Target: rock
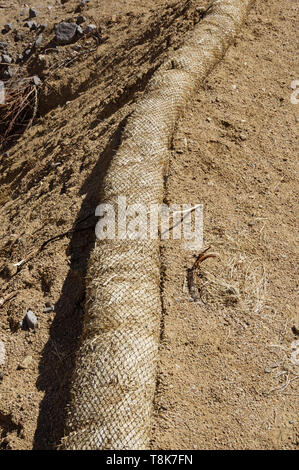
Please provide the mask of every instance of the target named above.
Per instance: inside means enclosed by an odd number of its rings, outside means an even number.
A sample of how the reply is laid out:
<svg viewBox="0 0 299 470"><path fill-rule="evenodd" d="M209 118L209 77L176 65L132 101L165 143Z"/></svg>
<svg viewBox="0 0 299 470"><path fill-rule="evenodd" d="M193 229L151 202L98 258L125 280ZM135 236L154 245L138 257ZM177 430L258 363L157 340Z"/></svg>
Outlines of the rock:
<svg viewBox="0 0 299 470"><path fill-rule="evenodd" d="M40 33L37 38L35 42L35 47L39 47L41 44L43 40L43 36L42 33Z"/></svg>
<svg viewBox="0 0 299 470"><path fill-rule="evenodd" d="M7 50L8 44L7 42L0 42L0 50L5 51Z"/></svg>
<svg viewBox="0 0 299 470"><path fill-rule="evenodd" d="M57 25L56 25L55 29L56 39L59 44L68 44L72 42L74 40L77 33L77 25L74 23L62 22Z"/></svg>
<svg viewBox="0 0 299 470"><path fill-rule="evenodd" d="M38 10L35 10L37 9L31 7L29 10L29 18L34 18L38 16L39 14Z"/></svg>
<svg viewBox="0 0 299 470"><path fill-rule="evenodd" d="M97 28L96 25L92 24L89 24L89 26L88 24L84 30L84 32L85 34L92 33L96 32Z"/></svg>
<svg viewBox="0 0 299 470"><path fill-rule="evenodd" d="M77 17L76 22L78 25L79 25L85 22L86 20L87 19L83 16L81 15Z"/></svg>
<svg viewBox="0 0 299 470"><path fill-rule="evenodd" d="M33 357L29 355L27 355L18 366L18 369L27 369L33 362Z"/></svg>
<svg viewBox="0 0 299 470"><path fill-rule="evenodd" d="M54 311L55 309L56 308L52 305L53 306L46 306L43 310L44 313L48 313Z"/></svg>
<svg viewBox="0 0 299 470"><path fill-rule="evenodd" d="M20 16L26 16L27 12L27 10L25 7L22 11L21 9Z"/></svg>
<svg viewBox="0 0 299 470"><path fill-rule="evenodd" d="M24 51L23 56L28 57L29 57L29 56L31 53L32 52L31 49L27 48L29 49L27 49Z"/></svg>
<svg viewBox="0 0 299 470"><path fill-rule="evenodd" d="M77 34L82 35L83 33L82 27L79 25L77 25Z"/></svg>
<svg viewBox="0 0 299 470"><path fill-rule="evenodd" d="M12 62L12 58L8 55L7 54L3 54L2 57L2 62L4 62L8 64L11 64Z"/></svg>
<svg viewBox="0 0 299 470"><path fill-rule="evenodd" d="M13 29L13 25L12 23L8 23L4 25L3 30L6 32L8 32L12 30Z"/></svg>
<svg viewBox="0 0 299 470"><path fill-rule="evenodd" d="M5 345L3 341L0 341L0 365L4 365L5 363L6 356Z"/></svg>
<svg viewBox="0 0 299 470"><path fill-rule="evenodd" d="M43 24L40 26L40 30L43 31L47 28L48 25L47 24Z"/></svg>
<svg viewBox="0 0 299 470"><path fill-rule="evenodd" d="M36 86L38 86L42 83L41 82L40 78L36 75L33 76L33 81Z"/></svg>
<svg viewBox="0 0 299 470"><path fill-rule="evenodd" d="M28 310L26 314L24 319L26 324L29 329L34 329L34 331L37 327L38 321L36 316L32 310Z"/></svg>

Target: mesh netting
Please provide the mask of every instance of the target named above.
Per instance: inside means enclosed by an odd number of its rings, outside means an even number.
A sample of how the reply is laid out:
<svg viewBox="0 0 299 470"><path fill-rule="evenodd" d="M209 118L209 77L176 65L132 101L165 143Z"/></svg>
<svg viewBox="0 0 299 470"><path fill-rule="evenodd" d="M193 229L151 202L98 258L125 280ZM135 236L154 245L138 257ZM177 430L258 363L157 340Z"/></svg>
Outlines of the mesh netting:
<svg viewBox="0 0 299 470"><path fill-rule="evenodd" d="M74 374L65 433L61 447L65 449L147 449L149 445L151 416L156 379L156 365L159 342L161 313L160 288L159 242L155 240L136 241L122 240L97 240L89 264L87 280L87 300L83 331ZM110 166L104 181L101 202L116 206L120 195L127 197L127 204L140 203L144 205L163 203L163 183L164 169L169 157L169 146L176 122L190 95L222 56L242 23L253 0L215 0L203 20L186 39L185 45L180 49L163 65L150 82L143 98L130 118L122 136L122 143Z"/></svg>

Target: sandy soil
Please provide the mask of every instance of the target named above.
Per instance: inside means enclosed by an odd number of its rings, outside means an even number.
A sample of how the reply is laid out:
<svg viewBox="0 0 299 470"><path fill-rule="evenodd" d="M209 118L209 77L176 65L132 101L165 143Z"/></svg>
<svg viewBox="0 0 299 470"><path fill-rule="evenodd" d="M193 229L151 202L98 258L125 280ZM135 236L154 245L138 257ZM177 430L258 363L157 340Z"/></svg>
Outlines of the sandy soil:
<svg viewBox="0 0 299 470"><path fill-rule="evenodd" d="M298 122L298 109L291 101L291 82L298 77L295 60L295 2L257 1L246 25L225 58L194 97L177 127L165 190L165 202L204 204L204 243L221 256L204 262L196 280L200 301L192 302L188 290L187 273L198 254L165 242L162 247L163 324L151 447L161 449L200 449L273 448L294 449L298 444L298 366L292 360L292 346L298 337L299 321L296 315L296 155L296 126ZM38 113L34 126L0 153L0 295L16 294L0 308L0 338L6 347L6 361L0 368L0 449L54 449L62 435L70 380L83 318L86 264L94 242L94 213L104 172L119 144L122 129L151 76L168 54L182 43L185 32L201 19L197 2L179 2L159 0L138 1L91 1L83 16L102 29L100 38L84 37L74 44L56 47L53 43L53 25L62 19L73 20L78 2L71 0L63 5L48 0L51 10L41 8L39 22L48 24L43 34L45 45L20 66L22 75L38 73L42 81ZM25 30L17 18L25 4L11 0L6 2L11 8L0 8L0 28L9 21L16 22L25 36L21 41L14 42L12 31L0 39L11 39L11 54L18 54L37 34ZM38 327L35 332L23 330L19 325L27 309L32 309L38 317ZM29 256L33 256L17 270L14 264ZM46 305L54 305L54 311L44 312ZM31 356L25 369L21 363L27 356Z"/></svg>

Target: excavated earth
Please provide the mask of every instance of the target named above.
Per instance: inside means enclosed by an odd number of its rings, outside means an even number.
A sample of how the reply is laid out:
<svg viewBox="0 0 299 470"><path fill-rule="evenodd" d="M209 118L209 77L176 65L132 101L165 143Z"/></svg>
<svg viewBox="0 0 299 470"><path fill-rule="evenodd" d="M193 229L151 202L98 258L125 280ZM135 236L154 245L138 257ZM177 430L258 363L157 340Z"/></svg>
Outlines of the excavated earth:
<svg viewBox="0 0 299 470"><path fill-rule="evenodd" d="M165 203L204 204L204 248L209 247L220 256L205 260L194 282L198 295L196 302L189 294L188 273L199 253L183 249L179 242L161 242L161 286L163 313L151 446L155 449L295 449L299 443L298 412L299 319L296 313L297 263L296 240L297 188L296 133L299 116L292 84L299 76L296 60L296 4L291 0L257 0L246 23L225 57L191 99L176 128L165 183ZM38 29L31 31L24 25L28 18L28 5L20 1L0 0L0 42L8 43L6 52L12 59L9 79L7 64L0 63L0 73L9 88L16 79L37 75L39 79L37 112L32 126L22 135L13 135L3 143L0 155L0 299L7 299L0 308L0 341L5 347L5 359L0 347L0 449L54 449L62 438L71 377L84 314L85 278L88 259L94 243L95 212L105 171L118 148L124 126L152 75L172 51L183 43L185 33L200 21L209 1L121 0L91 0L81 7L78 1L36 3ZM79 15L84 16L83 29L90 24L96 25L96 32L78 35L71 44L56 44L54 26L62 21L76 22ZM36 330L25 329L22 321L29 308L38 317ZM42 41L38 46L33 44L42 29ZM13 24L9 32L3 31L7 23ZM32 51L24 58L24 50Z"/></svg>

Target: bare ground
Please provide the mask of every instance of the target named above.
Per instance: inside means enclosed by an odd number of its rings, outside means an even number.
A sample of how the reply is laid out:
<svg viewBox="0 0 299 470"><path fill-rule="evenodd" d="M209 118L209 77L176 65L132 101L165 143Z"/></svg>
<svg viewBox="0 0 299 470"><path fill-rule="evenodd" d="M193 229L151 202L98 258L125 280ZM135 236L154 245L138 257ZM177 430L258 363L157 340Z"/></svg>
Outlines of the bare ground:
<svg viewBox="0 0 299 470"><path fill-rule="evenodd" d="M192 303L188 290L187 273L197 254L165 242L161 247L163 304L163 323L151 447L159 449L234 449L238 448L293 449L298 446L298 366L290 359L299 328L296 312L296 141L297 107L290 102L291 82L298 77L295 60L296 4L290 0L257 1L246 25L225 58L194 97L177 127L166 181L165 202L202 203L204 207L204 244L221 255L203 263L196 281L200 300ZM101 2L91 0L89 10L83 13L104 30L100 44L93 38L80 39L81 53L76 55L74 45L59 47L54 54L46 49L36 52L23 66L25 75L39 72L44 83L40 93L39 113L34 126L0 156L0 281L1 295L17 294L0 308L0 338L6 345L6 363L1 367L0 398L0 447L4 449L46 449L55 447L62 435L69 385L83 316L86 266L94 241L94 212L103 175L120 142L121 130L150 77L172 49L180 45L187 30L201 19L195 2L170 2L149 0L140 7L137 1ZM71 1L62 6L49 1L53 8L50 13L42 10L40 21L47 19L49 26L44 34L47 46L53 39L51 24L63 18L72 19L77 2ZM18 326L28 307L37 314L39 326L35 333L23 330ZM0 26L17 16L11 8L0 10ZM27 355L33 359L25 370L18 367ZM17 270L14 265L29 255L33 256ZM44 313L46 302L56 307L53 312ZM41 72L40 54L47 56ZM21 9L23 3L10 1L17 7ZM21 46L17 41L15 54Z"/></svg>

